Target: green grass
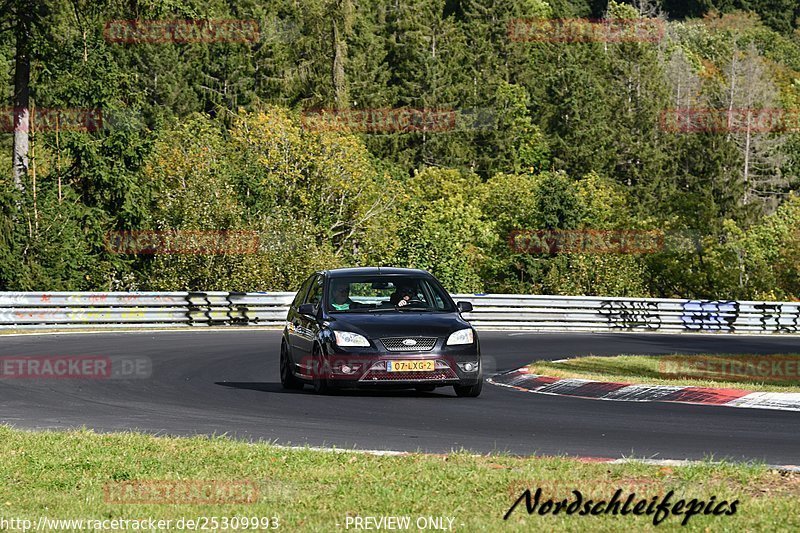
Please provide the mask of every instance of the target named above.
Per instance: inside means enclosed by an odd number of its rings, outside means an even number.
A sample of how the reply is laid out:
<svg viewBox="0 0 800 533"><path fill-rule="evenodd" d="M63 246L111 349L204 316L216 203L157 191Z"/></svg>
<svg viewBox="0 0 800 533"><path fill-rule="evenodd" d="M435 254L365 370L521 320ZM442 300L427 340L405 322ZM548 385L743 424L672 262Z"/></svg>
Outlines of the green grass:
<svg viewBox="0 0 800 533"><path fill-rule="evenodd" d="M626 355L611 357L586 356L560 362L538 361L529 365L530 371L537 374L565 378L578 378L611 382L621 382L637 384L673 385L726 388L771 392L800 392L800 355L751 355L700 354L694 355L654 356Z"/></svg>
<svg viewBox="0 0 800 533"><path fill-rule="evenodd" d="M546 494L567 496L572 489L581 490L586 497L608 499L616 488L623 488L623 498L633 491L641 498L650 498L674 489L676 498L741 500L734 516L694 516L683 529L679 517L671 516L658 526L658 530L797 530L800 526L800 474L783 473L757 465L704 463L696 466L660 467L636 463L612 465L550 457L524 458L500 455L475 456L464 453L440 455L377 456L350 452L334 453L245 443L222 438L160 438L137 434L98 434L88 431L64 432L26 432L0 425L0 518L28 518L36 522L41 514L53 518L152 518L175 519L205 516L279 517L282 531L345 531L346 516L443 516L454 517L455 531L597 530L652 529L652 516L600 516L528 515L522 503L505 523L502 517L523 489L542 487ZM258 487L258 496L252 504L133 504L109 503L104 500L104 487L107 483L156 481L161 480L250 481Z"/></svg>

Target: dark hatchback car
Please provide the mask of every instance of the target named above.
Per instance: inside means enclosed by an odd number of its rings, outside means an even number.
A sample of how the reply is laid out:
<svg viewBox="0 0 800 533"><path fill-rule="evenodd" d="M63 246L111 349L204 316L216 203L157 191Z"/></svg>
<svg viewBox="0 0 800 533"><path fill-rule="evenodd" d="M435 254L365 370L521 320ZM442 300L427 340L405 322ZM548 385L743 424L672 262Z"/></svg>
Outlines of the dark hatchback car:
<svg viewBox="0 0 800 533"><path fill-rule="evenodd" d="M334 388L415 388L421 391L432 391L437 387L452 386L458 396L477 397L483 389L479 341L475 330L460 315L473 309L470 302L461 302L457 305L436 279L426 271L413 269L367 267L329 270L315 273L304 282L291 305L281 343L280 372L282 385L288 389L299 389L310 383L319 394Z"/></svg>

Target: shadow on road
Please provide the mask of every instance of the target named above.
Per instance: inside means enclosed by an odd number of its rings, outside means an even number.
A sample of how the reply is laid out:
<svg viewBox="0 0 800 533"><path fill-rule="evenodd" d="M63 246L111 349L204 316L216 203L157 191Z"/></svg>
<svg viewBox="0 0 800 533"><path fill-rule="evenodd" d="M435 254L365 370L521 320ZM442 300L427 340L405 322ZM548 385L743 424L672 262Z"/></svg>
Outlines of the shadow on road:
<svg viewBox="0 0 800 533"><path fill-rule="evenodd" d="M423 392L412 389L384 389L378 390L362 389L358 390L352 389L334 389L330 391L329 396L379 397L438 397L443 398L452 397L456 397L451 387L441 387L432 392ZM313 389L308 385L301 390L288 390L283 388L280 382L215 382L216 385L232 388L274 393L289 394L297 394L314 395Z"/></svg>
<svg viewBox="0 0 800 533"><path fill-rule="evenodd" d="M283 388L280 382L215 382L216 385L233 388L242 389L254 390L262 392L282 393L293 394L301 393L304 391L299 391L287 390Z"/></svg>

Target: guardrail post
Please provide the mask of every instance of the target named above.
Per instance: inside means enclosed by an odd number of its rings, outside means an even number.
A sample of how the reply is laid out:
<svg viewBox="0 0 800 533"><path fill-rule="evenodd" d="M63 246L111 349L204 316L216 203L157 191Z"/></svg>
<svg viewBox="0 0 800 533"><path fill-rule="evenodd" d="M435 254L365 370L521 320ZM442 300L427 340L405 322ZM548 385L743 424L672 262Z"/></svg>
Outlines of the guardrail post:
<svg viewBox="0 0 800 533"><path fill-rule="evenodd" d="M202 292L189 292L187 295L187 316L189 319L190 325L212 325L211 310L211 305L206 293ZM203 319L199 321L195 318L198 314L202 314ZM202 300L202 304L197 302L197 299Z"/></svg>
<svg viewBox="0 0 800 533"><path fill-rule="evenodd" d="M228 308L229 306L228 315L229 323L232 325L246 325L250 323L248 312L247 304L234 304L232 297L243 297L247 294L243 292L231 292L227 294ZM252 322L257 323L257 318Z"/></svg>

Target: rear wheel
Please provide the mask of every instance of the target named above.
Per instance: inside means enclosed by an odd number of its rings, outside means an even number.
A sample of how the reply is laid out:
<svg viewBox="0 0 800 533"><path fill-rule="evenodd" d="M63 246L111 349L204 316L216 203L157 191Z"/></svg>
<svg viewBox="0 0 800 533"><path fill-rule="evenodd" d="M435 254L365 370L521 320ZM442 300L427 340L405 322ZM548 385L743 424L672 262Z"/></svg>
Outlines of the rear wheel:
<svg viewBox="0 0 800 533"><path fill-rule="evenodd" d="M328 384L326 368L327 368L326 363L323 362L321 350L318 345L315 345L313 351L313 355L312 359L315 364L314 376L313 381L313 387L316 394L327 394L330 392L330 388Z"/></svg>
<svg viewBox="0 0 800 533"><path fill-rule="evenodd" d="M482 386L483 380L481 377L478 382L474 385L466 386L458 385L454 385L454 389L457 396L462 397L478 397L482 390Z"/></svg>
<svg viewBox="0 0 800 533"><path fill-rule="evenodd" d="M288 351L284 342L281 343L280 364L280 373L281 383L284 389L293 390L299 390L303 388L304 383L294 375L291 370L291 364L289 358Z"/></svg>

